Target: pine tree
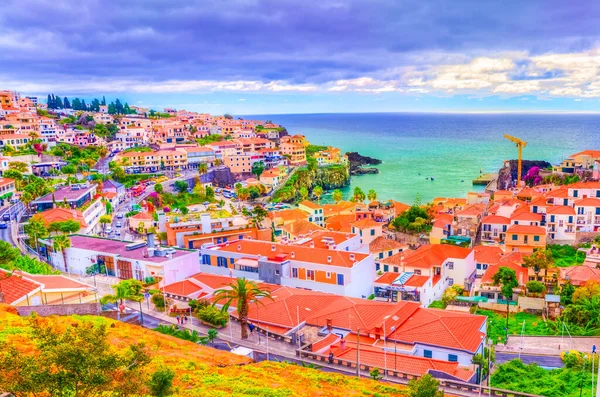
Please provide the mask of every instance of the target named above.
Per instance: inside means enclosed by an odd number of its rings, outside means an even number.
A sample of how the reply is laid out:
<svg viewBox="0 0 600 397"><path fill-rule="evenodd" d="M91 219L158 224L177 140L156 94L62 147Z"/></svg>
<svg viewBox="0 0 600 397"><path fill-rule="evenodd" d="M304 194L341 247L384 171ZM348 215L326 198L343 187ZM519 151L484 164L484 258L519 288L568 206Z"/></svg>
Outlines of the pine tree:
<svg viewBox="0 0 600 397"><path fill-rule="evenodd" d="M131 114L132 112L127 102L124 105L124 114Z"/></svg>
<svg viewBox="0 0 600 397"><path fill-rule="evenodd" d="M98 110L99 112L100 103L98 99L97 100L95 97L90 106L92 108L90 109L97 112Z"/></svg>
<svg viewBox="0 0 600 397"><path fill-rule="evenodd" d="M80 110L81 108L81 102L79 98L74 98L71 105L73 110Z"/></svg>
<svg viewBox="0 0 600 397"><path fill-rule="evenodd" d="M101 104L102 106L106 106L106 101L104 95L102 98Z"/></svg>
<svg viewBox="0 0 600 397"><path fill-rule="evenodd" d="M117 98L115 102L115 109L117 114L121 114L125 113L123 111L124 109L122 104L118 98Z"/></svg>
<svg viewBox="0 0 600 397"><path fill-rule="evenodd" d="M87 106L84 99L82 99L81 102L81 110L87 110Z"/></svg>
<svg viewBox="0 0 600 397"><path fill-rule="evenodd" d="M53 108L52 105L52 99L51 94L48 94L47 103L47 105L48 109L52 109Z"/></svg>
<svg viewBox="0 0 600 397"><path fill-rule="evenodd" d="M63 104L65 109L67 109L71 108L70 102L69 101L67 97L64 97Z"/></svg>
<svg viewBox="0 0 600 397"><path fill-rule="evenodd" d="M55 99L55 107L61 109L63 108L63 104L61 98L58 96L56 96Z"/></svg>
<svg viewBox="0 0 600 397"><path fill-rule="evenodd" d="M108 106L108 113L112 115L115 114L116 114L116 108L114 103L112 101Z"/></svg>

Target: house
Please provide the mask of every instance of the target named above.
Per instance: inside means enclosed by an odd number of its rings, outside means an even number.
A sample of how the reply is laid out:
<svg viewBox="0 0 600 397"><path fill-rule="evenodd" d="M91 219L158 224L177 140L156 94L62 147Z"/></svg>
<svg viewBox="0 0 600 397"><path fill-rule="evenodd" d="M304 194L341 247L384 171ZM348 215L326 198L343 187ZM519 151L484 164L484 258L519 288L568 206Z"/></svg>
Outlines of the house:
<svg viewBox="0 0 600 397"><path fill-rule="evenodd" d="M176 248L157 248L154 243L154 235L150 234L147 241L132 242L80 235L70 235L71 247L65 250L66 262L69 272L80 274L85 274L87 268L97 263L105 269L107 275L123 279L134 278L141 281L148 277L159 277L167 284L182 280L198 272L198 251ZM50 252L48 258L55 267L66 271L64 259L62 252L53 252L51 238L45 241Z"/></svg>
<svg viewBox="0 0 600 397"><path fill-rule="evenodd" d="M383 224L375 221L370 218L367 218L351 223L352 229L352 233L357 234L361 236L361 240L364 245L369 245L372 241L381 236L383 236Z"/></svg>
<svg viewBox="0 0 600 397"><path fill-rule="evenodd" d="M203 246L201 250L201 272L248 278L274 284L357 297L368 296L371 292L371 284L376 276L372 256L364 253L344 251L338 249L274 243L265 241L245 240Z"/></svg>
<svg viewBox="0 0 600 397"><path fill-rule="evenodd" d="M449 245L426 244L413 251L404 251L380 261L384 272L401 273L401 281L408 280L413 276L427 276L427 281L418 278L418 282L423 288L418 297L418 301L426 307L435 300L441 299L444 290L455 284L459 285L469 291L476 277L476 263L473 249ZM409 293L414 290L414 286L404 292Z"/></svg>
<svg viewBox="0 0 600 397"><path fill-rule="evenodd" d="M544 248L546 245L546 230L544 227L531 225L512 225L507 229L505 243L505 252L511 252L516 251L526 253L531 253L538 248Z"/></svg>
<svg viewBox="0 0 600 397"><path fill-rule="evenodd" d="M483 245L474 247L476 266L477 277L482 277L487 270L489 266L497 265L501 259L504 255L503 250L498 246L486 246Z"/></svg>
<svg viewBox="0 0 600 397"><path fill-rule="evenodd" d="M0 177L0 200L4 200L9 199L16 193L15 182L15 180L10 178L6 178Z"/></svg>
<svg viewBox="0 0 600 397"><path fill-rule="evenodd" d="M522 265L524 255L520 252L513 252L504 256L495 264L490 264L487 268L481 279L481 283L475 293L475 295L484 297L494 304L503 298L500 285L495 285L493 279L494 276L501 267L507 267L515 271L519 287L514 290L516 292L524 291L525 285L529 280L529 270ZM512 295L509 299L513 300Z"/></svg>
<svg viewBox="0 0 600 397"><path fill-rule="evenodd" d="M600 231L600 198L592 197L584 198L574 201L574 206L576 214L576 231L581 232L595 232Z"/></svg>
<svg viewBox="0 0 600 397"><path fill-rule="evenodd" d="M240 232L249 226L249 222L243 215L235 215L221 216L217 213L211 212L205 212L197 214L189 214L183 217L177 215L168 217L165 215L159 215L159 230L166 232L168 245L182 247L191 248L190 244L194 239L191 238L186 240L186 236L193 235L199 237L214 234L214 237L221 233L228 232L232 232L237 236L246 235ZM220 243L222 238L226 241L234 236L226 233L214 239ZM199 242L192 244L195 248Z"/></svg>
<svg viewBox="0 0 600 397"><path fill-rule="evenodd" d="M97 186L94 184L71 184L73 185L60 187L53 192L45 195L31 202L31 205L37 207L37 211L40 212L54 207L56 203L66 203L72 208L80 208L85 204L93 200L96 193Z"/></svg>
<svg viewBox="0 0 600 397"><path fill-rule="evenodd" d="M316 224L322 227L324 224L323 207L311 201L305 200L298 204L298 209L309 213L308 221Z"/></svg>
<svg viewBox="0 0 600 397"><path fill-rule="evenodd" d="M125 199L126 194L126 190L124 185L111 179L107 179L109 180L104 181L102 187L102 193L114 193L117 203Z"/></svg>
<svg viewBox="0 0 600 397"><path fill-rule="evenodd" d="M378 262L383 259L394 255L398 253L408 249L408 246L397 241L386 237L382 235L376 238L369 243L369 251L373 256L376 262L376 267L379 271L379 266Z"/></svg>
<svg viewBox="0 0 600 397"><path fill-rule="evenodd" d="M481 220L482 227L481 240L488 243L495 244L504 242L505 238L505 234L510 223L510 219L502 216L494 215L489 215L485 217Z"/></svg>
<svg viewBox="0 0 600 397"><path fill-rule="evenodd" d="M74 304L98 302L99 298L96 288L92 286L61 275L35 275L20 271L10 273L3 269L0 269L0 297L3 297L4 302L12 306L33 306Z"/></svg>
<svg viewBox="0 0 600 397"><path fill-rule="evenodd" d="M554 243L567 244L573 244L576 239L575 217L576 215L574 207L565 206L548 206L546 209L546 226L548 237L553 240Z"/></svg>
<svg viewBox="0 0 600 397"><path fill-rule="evenodd" d="M79 223L81 228L81 232L87 234L93 232L93 229L89 229L87 222L81 210L73 209L69 209L57 207L57 208L50 209L34 215L34 217L43 221L46 226L56 222L63 222L71 220L75 221Z"/></svg>
<svg viewBox="0 0 600 397"><path fill-rule="evenodd" d="M282 236L289 241L299 240L311 233L322 230L326 230L324 228L314 223L304 219L300 219L292 223L287 224L281 227Z"/></svg>

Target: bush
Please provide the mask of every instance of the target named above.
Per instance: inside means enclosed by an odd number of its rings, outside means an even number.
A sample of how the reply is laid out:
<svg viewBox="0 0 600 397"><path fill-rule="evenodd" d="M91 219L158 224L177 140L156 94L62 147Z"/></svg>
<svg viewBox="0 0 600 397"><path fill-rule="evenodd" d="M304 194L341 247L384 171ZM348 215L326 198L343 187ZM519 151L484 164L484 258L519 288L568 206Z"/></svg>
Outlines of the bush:
<svg viewBox="0 0 600 397"><path fill-rule="evenodd" d="M165 309L165 298L163 294L161 293L156 293L152 295L151 300L152 302L155 306L157 311L164 311Z"/></svg>
<svg viewBox="0 0 600 397"><path fill-rule="evenodd" d="M198 318L207 323L216 327L223 327L227 324L228 320L228 314L222 312L214 306L207 306L197 311Z"/></svg>
<svg viewBox="0 0 600 397"><path fill-rule="evenodd" d="M540 294L545 291L545 286L543 283L536 281L528 281L526 285L528 292L534 294Z"/></svg>
<svg viewBox="0 0 600 397"><path fill-rule="evenodd" d="M188 304L192 309L195 312L206 307L211 305L211 304L208 300L204 299L200 300L190 300Z"/></svg>

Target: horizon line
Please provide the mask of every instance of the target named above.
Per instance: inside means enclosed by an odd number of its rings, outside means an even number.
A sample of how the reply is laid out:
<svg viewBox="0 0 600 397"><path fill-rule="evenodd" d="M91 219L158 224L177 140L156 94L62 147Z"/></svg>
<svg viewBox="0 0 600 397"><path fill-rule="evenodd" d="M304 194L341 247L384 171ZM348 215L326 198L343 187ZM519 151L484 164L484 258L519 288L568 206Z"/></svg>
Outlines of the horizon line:
<svg viewBox="0 0 600 397"><path fill-rule="evenodd" d="M408 114L557 114L555 115L564 114L566 115L573 114L600 115L600 110L594 111L582 111L560 110L540 110L532 111L510 110L487 110L483 111L473 110L468 110L464 111L460 110L455 111L449 110L414 111L404 110L399 111L374 111L338 112L309 112L287 113L236 113L235 116L254 116L289 115L315 115L338 114L397 114L401 113Z"/></svg>

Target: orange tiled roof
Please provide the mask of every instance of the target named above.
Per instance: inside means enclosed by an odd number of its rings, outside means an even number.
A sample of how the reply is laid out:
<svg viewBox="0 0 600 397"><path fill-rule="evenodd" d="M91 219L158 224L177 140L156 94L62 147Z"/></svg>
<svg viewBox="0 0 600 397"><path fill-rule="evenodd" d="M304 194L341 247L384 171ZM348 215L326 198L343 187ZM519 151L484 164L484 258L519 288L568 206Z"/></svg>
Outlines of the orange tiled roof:
<svg viewBox="0 0 600 397"><path fill-rule="evenodd" d="M82 228L87 226L84 216L80 210L73 209L57 208L59 207L47 210L35 215L35 217L38 217L42 219L46 225L55 222L64 222L68 220L74 220L78 222Z"/></svg>
<svg viewBox="0 0 600 397"><path fill-rule="evenodd" d="M301 236L306 235L312 232L321 231L326 229L320 226L305 219L300 219L285 225L280 228L293 236Z"/></svg>
<svg viewBox="0 0 600 397"><path fill-rule="evenodd" d="M510 219L507 218L502 216L496 215L489 215L483 218L482 217L481 223L484 224L506 224L506 225L510 224Z"/></svg>
<svg viewBox="0 0 600 397"><path fill-rule="evenodd" d="M514 212L512 216L511 215L511 220L515 220L534 221L541 222L542 218L542 214L530 212L528 211L524 211L515 214Z"/></svg>
<svg viewBox="0 0 600 397"><path fill-rule="evenodd" d="M477 246L474 248L475 254L475 259L477 263L494 264L498 263L503 256L504 255L503 251L500 247L494 246Z"/></svg>
<svg viewBox="0 0 600 397"><path fill-rule="evenodd" d="M305 200L301 202L298 204L312 209L318 209L322 208L321 206L313 202L308 200Z"/></svg>
<svg viewBox="0 0 600 397"><path fill-rule="evenodd" d="M18 301L27 295L32 293L41 287L41 285L20 275L14 274L8 277L8 272L0 268L0 290L3 292L5 303L12 304Z"/></svg>
<svg viewBox="0 0 600 397"><path fill-rule="evenodd" d="M393 250L403 248L407 246L392 239L387 238L384 236L379 236L372 241L369 245L369 251L372 253L376 253L376 252Z"/></svg>
<svg viewBox="0 0 600 397"><path fill-rule="evenodd" d="M513 225L508 228L507 233L524 234L538 234L545 235L546 233L546 229L542 227L538 226L526 225Z"/></svg>
<svg viewBox="0 0 600 397"><path fill-rule="evenodd" d="M577 206L596 207L600 207L600 198L583 198L585 199L580 199L574 202L574 205Z"/></svg>
<svg viewBox="0 0 600 397"><path fill-rule="evenodd" d="M430 277L429 276L417 275L412 275L404 284L404 286L409 287L413 287L417 288L421 287L426 284Z"/></svg>
<svg viewBox="0 0 600 397"><path fill-rule="evenodd" d="M342 215L335 215L330 217L326 219L326 228L336 231L343 232L351 232L351 224L356 220L356 216L353 214L346 214Z"/></svg>
<svg viewBox="0 0 600 397"><path fill-rule="evenodd" d="M427 244L420 247L415 251L401 252L394 255L381 261L382 263L398 265L402 264L409 267L426 268L430 268L434 266L441 266L443 262L450 258L464 259L472 253L471 249L450 245L441 244L430 245L432 244ZM403 261L400 260L404 257Z"/></svg>
<svg viewBox="0 0 600 397"><path fill-rule="evenodd" d="M401 273L389 272L384 272L379 278L374 281L374 283L384 284L388 285L392 283L399 277L400 277Z"/></svg>
<svg viewBox="0 0 600 397"><path fill-rule="evenodd" d="M575 211L573 207L567 206L549 206L545 209L547 214L566 215L575 215Z"/></svg>
<svg viewBox="0 0 600 397"><path fill-rule="evenodd" d="M350 268L354 266L355 262L360 262L369 256L368 254L353 252L314 248L294 245L286 245L268 242L253 240L240 240L227 244L223 244L215 248L222 251L231 252L239 252L250 255L259 255L274 259L290 259L293 252L294 258L297 261ZM350 259L352 255L354 259Z"/></svg>
<svg viewBox="0 0 600 397"><path fill-rule="evenodd" d="M381 223L377 222L372 219L368 217L352 223L352 226L357 228L360 229L377 227L381 227L384 225Z"/></svg>

